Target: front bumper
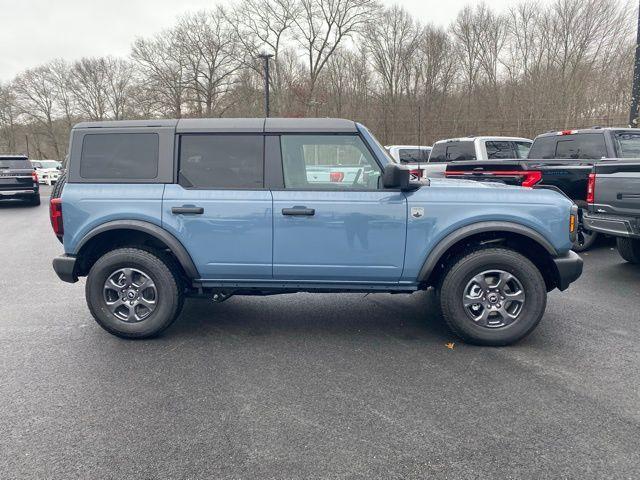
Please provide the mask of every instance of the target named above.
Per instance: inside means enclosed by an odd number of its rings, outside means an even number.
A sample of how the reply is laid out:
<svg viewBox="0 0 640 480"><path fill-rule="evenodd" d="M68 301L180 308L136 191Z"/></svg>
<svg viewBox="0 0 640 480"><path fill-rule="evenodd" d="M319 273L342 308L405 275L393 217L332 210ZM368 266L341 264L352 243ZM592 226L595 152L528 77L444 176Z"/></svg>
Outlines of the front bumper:
<svg viewBox="0 0 640 480"><path fill-rule="evenodd" d="M586 229L603 233L619 237L636 238L640 238L640 220L634 217L628 217L616 215L599 214L590 212L584 214L583 221Z"/></svg>
<svg viewBox="0 0 640 480"><path fill-rule="evenodd" d="M53 261L53 268L56 273L61 280L70 283L74 283L78 281L78 277L75 271L77 258L69 255L62 255L57 257Z"/></svg>
<svg viewBox="0 0 640 480"><path fill-rule="evenodd" d="M576 280L581 276L583 269L583 260L578 254L570 250L567 254L553 259L557 272L557 287L561 290L566 290L572 282Z"/></svg>

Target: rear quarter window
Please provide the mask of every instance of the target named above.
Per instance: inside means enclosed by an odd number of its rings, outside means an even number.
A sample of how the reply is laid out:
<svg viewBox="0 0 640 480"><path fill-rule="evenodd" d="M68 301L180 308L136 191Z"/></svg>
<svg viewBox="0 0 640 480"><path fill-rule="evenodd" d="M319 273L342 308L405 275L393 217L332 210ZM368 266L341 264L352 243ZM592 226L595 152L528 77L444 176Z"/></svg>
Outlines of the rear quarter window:
<svg viewBox="0 0 640 480"><path fill-rule="evenodd" d="M85 179L99 180L104 179L116 179L152 180L158 176L159 136L155 133L110 133L108 134L88 134L83 137L80 165L80 176Z"/></svg>

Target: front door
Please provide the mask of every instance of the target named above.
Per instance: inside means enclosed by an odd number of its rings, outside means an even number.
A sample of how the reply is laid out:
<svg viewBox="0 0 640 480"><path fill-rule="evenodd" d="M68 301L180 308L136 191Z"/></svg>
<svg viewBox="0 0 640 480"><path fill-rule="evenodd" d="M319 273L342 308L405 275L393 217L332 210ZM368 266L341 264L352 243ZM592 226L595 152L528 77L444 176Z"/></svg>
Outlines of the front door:
<svg viewBox="0 0 640 480"><path fill-rule="evenodd" d="M293 134L280 136L285 189L273 191L273 271L274 279L328 282L370 282L393 283L398 281L403 270L406 230L406 198L402 192L379 189L381 169L359 135L334 135L324 134L304 135Z"/></svg>
<svg viewBox="0 0 640 480"><path fill-rule="evenodd" d="M190 134L181 136L179 155L179 183L166 185L163 200L163 226L181 241L191 256L202 277L211 280L263 280L272 278L272 199L270 190L263 189L263 136L252 134L223 135L219 134Z"/></svg>

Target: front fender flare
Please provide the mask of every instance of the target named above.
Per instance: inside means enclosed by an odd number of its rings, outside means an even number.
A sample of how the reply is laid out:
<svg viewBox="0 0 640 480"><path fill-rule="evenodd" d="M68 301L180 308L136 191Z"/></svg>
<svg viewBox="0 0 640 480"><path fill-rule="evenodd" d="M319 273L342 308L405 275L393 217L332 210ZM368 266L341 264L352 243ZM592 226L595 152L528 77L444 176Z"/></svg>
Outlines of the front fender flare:
<svg viewBox="0 0 640 480"><path fill-rule="evenodd" d="M453 245L464 239L476 234L490 232L503 232L516 233L527 237L539 244L554 258L558 256L558 253L554 246L542 235L538 232L528 227L517 223L500 221L488 221L471 224L463 227L456 230L445 237L433 248L427 257L418 275L418 282L425 282L438 264L440 260Z"/></svg>
<svg viewBox="0 0 640 480"><path fill-rule="evenodd" d="M149 222L134 220L114 220L100 225L89 231L78 244L73 254L77 255L90 240L98 235L111 230L123 229L140 231L150 235L156 238L167 246L175 256L183 268L187 276L191 279L199 278L199 273L191 257L185 248L177 238L159 226Z"/></svg>

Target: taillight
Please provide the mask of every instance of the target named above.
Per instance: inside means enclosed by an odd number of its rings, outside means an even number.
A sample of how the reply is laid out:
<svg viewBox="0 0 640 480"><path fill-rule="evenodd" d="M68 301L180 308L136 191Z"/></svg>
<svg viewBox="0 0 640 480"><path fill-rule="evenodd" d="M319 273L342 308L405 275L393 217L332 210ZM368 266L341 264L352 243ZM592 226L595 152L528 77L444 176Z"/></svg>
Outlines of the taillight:
<svg viewBox="0 0 640 480"><path fill-rule="evenodd" d="M32 171L32 176L33 182L37 184L38 182L38 176L36 171L34 171L36 170Z"/></svg>
<svg viewBox="0 0 640 480"><path fill-rule="evenodd" d="M503 171L470 172L458 171L445 171L445 177L454 176L469 175L469 176L482 178L483 177L517 177L521 178L521 186L526 187L532 187L542 180L542 172L534 170L516 171L508 171Z"/></svg>
<svg viewBox="0 0 640 480"><path fill-rule="evenodd" d="M410 175L411 175L418 178L422 178L423 174L423 170L421 169L413 169L411 170L410 171Z"/></svg>
<svg viewBox="0 0 640 480"><path fill-rule="evenodd" d="M62 198L54 198L50 200L50 219L53 230L56 236L60 238L63 236L64 232L63 224L62 203Z"/></svg>
<svg viewBox="0 0 640 480"><path fill-rule="evenodd" d="M588 177L587 194L587 195L586 199L587 203L594 203L595 201L595 190L596 174L594 173L590 173Z"/></svg>
<svg viewBox="0 0 640 480"><path fill-rule="evenodd" d="M338 172L330 172L330 182L339 183L343 181L345 176L344 172Z"/></svg>

